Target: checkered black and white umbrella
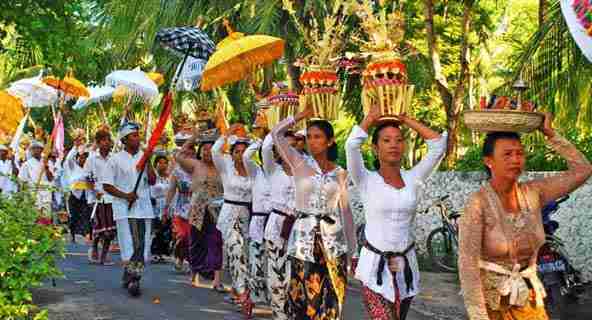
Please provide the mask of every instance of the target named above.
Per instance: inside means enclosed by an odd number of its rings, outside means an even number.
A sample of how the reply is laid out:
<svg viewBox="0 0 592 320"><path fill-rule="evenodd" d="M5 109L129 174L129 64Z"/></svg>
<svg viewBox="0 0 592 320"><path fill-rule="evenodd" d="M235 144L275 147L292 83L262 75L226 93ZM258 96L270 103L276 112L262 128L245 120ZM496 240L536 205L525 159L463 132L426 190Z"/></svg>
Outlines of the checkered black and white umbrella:
<svg viewBox="0 0 592 320"><path fill-rule="evenodd" d="M174 27L160 30L156 35L155 41L165 47L184 56L188 55L198 59L208 60L209 56L215 51L215 43L201 30L195 27Z"/></svg>

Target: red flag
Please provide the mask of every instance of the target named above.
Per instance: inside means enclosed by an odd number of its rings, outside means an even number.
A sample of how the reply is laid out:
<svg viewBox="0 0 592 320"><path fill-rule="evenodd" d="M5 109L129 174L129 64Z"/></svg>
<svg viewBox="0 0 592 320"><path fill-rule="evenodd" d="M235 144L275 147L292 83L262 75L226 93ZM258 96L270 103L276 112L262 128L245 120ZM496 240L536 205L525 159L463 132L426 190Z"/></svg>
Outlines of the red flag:
<svg viewBox="0 0 592 320"><path fill-rule="evenodd" d="M164 99L162 112L161 113L158 122L151 135L147 148L144 153L142 158L138 162L136 165L137 171L142 171L148 160L154 150L160 139L164 131L167 122L172 112L172 96L171 92L168 92Z"/></svg>

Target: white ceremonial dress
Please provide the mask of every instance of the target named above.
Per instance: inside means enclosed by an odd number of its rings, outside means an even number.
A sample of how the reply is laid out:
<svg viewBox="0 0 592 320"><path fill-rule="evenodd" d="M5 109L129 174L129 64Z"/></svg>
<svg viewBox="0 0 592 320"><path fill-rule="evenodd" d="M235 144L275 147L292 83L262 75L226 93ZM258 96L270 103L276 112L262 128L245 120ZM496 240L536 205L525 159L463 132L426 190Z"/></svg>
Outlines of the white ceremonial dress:
<svg viewBox="0 0 592 320"><path fill-rule="evenodd" d="M12 160L9 159L5 160L0 160L0 188L2 195L8 196L17 191L17 187L14 181L12 181L13 175L13 171Z"/></svg>
<svg viewBox="0 0 592 320"><path fill-rule="evenodd" d="M217 170L221 178L224 191L224 199L232 201L250 203L252 199L252 187L253 179L249 176L244 177L239 175L236 170L231 156L222 152L222 148L224 144L224 137L220 137L216 142L212 148L212 157ZM250 210L246 207L224 203L219 214L217 224L217 228L222 234L222 239L228 239L229 234L231 229L240 215L248 215ZM241 230L246 232L248 226L245 222L245 225L241 225Z"/></svg>
<svg viewBox="0 0 592 320"><path fill-rule="evenodd" d="M269 178L271 189L271 208L291 216L295 216L295 186L293 177L287 175L282 166L276 163L273 156L273 139L271 135L268 135L263 142L262 154L264 169ZM280 236L285 217L279 214L271 212L265 231L265 239L273 242L279 245L284 241Z"/></svg>
<svg viewBox="0 0 592 320"><path fill-rule="evenodd" d="M249 176L253 177L252 194L252 210L253 214L249 226L249 239L258 243L262 243L265 230L265 223L268 217L259 215L261 214L269 214L271 210L270 198L271 196L271 186L267 177L262 168L254 161L253 157L258 151L261 145L259 140L248 147L243 154L243 161L247 172Z"/></svg>
<svg viewBox="0 0 592 320"><path fill-rule="evenodd" d="M157 176L156 183L150 187L150 193L151 197L155 200L155 204L154 209L155 217L162 218L163 213L166 206L166 196L170 186L170 182L168 178L162 177L157 173L156 176Z"/></svg>
<svg viewBox="0 0 592 320"><path fill-rule="evenodd" d="M48 180L45 172L43 172L43 165L41 161L31 156L21 167L19 173L19 179L27 184L31 190L36 196L36 204L37 208L46 210L47 212L51 212L52 193L50 189L54 184ZM53 175L54 169L50 161L48 165L49 170ZM37 190L37 184L39 180L39 187Z"/></svg>
<svg viewBox="0 0 592 320"><path fill-rule="evenodd" d="M101 203L108 204L112 203L112 197L104 191L101 181L105 180L104 176L108 174L108 163L111 156L111 153L106 156L108 157L102 157L99 151L90 153L88 158L85 163L84 170L88 178L92 181L94 181L95 189L94 191L89 191L87 194L87 202L90 204L94 204L96 201L96 193L102 193Z"/></svg>
<svg viewBox="0 0 592 320"><path fill-rule="evenodd" d="M420 162L410 170L401 170L402 178L405 184L404 188L398 189L386 183L378 173L365 168L360 148L369 135L356 125L352 131L346 143L346 154L349 173L360 193L366 215L365 238L373 247L383 252L404 252L415 240L415 217L419 194L424 182L437 167L445 152L447 137L446 133L442 134L440 138L427 141L428 147L428 152ZM382 285L377 285L377 277L378 267L381 256L362 246L355 277L367 287L393 303L395 299L395 294L392 275L387 265L382 271ZM404 261L403 257L396 257L401 271L396 273L398 286L401 300L418 294L420 290L419 283L420 276L416 254L414 248L406 254L413 276L412 288L408 290L404 275Z"/></svg>
<svg viewBox="0 0 592 320"><path fill-rule="evenodd" d="M336 259L346 254L348 250L341 210L339 203L343 190L340 181L343 177L343 185L347 177L347 172L337 165L332 171L326 173L321 170L316 161L301 154L289 145L284 135L287 130L295 124L294 117L288 117L276 125L272 132L273 140L278 151L290 166L294 177L296 191L295 202L298 218L294 224L288 244L288 254L302 261L315 262L314 251L314 243L317 227L320 231L320 236L322 240L324 251L328 259Z"/></svg>
<svg viewBox="0 0 592 320"><path fill-rule="evenodd" d="M133 254L133 244L128 219L132 218L145 220L145 237L144 256L145 260L149 260L151 241L151 221L154 217L154 214L150 198L150 187L148 181L148 175L144 171L136 193L138 198L129 210L127 200L116 197L112 197L112 204L114 219L117 225L117 231L118 239L121 249L121 256L123 261L129 261ZM102 178L101 184L108 184L113 186L122 192L133 192L139 173L135 166L144 154L140 151L133 155L123 150L112 155L108 162L106 173Z"/></svg>

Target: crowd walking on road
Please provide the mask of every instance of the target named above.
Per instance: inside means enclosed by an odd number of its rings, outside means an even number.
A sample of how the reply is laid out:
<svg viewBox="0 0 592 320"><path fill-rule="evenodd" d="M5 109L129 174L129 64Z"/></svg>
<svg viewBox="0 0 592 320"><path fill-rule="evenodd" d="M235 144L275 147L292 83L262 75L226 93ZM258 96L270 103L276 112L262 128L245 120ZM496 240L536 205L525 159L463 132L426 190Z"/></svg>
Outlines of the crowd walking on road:
<svg viewBox="0 0 592 320"><path fill-rule="evenodd" d="M225 129L184 129L175 135L176 148L169 150L164 146L153 153L144 170L137 170L137 164L144 155L139 124L124 121L113 138L108 127L97 128L92 143L86 143L83 132L78 132L74 145L63 160L43 157L44 145L39 141L30 141L24 159L5 146L0 146L0 189L2 196L9 197L20 190L34 190L34 204L40 212L40 223L60 223L53 213L66 209L71 241L76 241L76 235L87 236L90 246L88 263L116 267L110 253L116 242L121 252L122 286L133 298L141 294L142 276L151 263L171 263L175 272L186 273L193 287L211 286L213 294L226 294L225 301L236 305L246 318L252 317L254 306L269 308L273 319L347 319L344 309L348 281L361 282L364 306L370 319L380 320L405 320L415 297L422 291L414 231L416 210L428 178L438 167L447 150L447 136L404 114L386 120L381 118L378 106L371 109L361 123L353 127L345 144L347 170L337 164L338 151L333 126L327 120L309 119L315 111L308 108L279 122L271 130L255 122L251 135L240 122ZM541 130L551 147L567 161L568 170L550 178L518 183L518 178L523 171L526 155L517 132L494 132L487 134L483 146L483 161L490 179L468 199L460 224L459 269L466 308L470 319L548 319L544 306L545 291L536 273L536 255L545 238L539 212L543 204L572 192L592 175L592 165L573 145L555 131L548 114ZM427 143L427 152L415 166L406 169L403 165L407 129ZM375 158L373 165L364 160L362 149L367 139ZM231 276L230 288L225 288L221 278L225 269ZM359 193L361 205L352 205L351 192ZM302 122L306 123L304 131L294 129Z"/></svg>

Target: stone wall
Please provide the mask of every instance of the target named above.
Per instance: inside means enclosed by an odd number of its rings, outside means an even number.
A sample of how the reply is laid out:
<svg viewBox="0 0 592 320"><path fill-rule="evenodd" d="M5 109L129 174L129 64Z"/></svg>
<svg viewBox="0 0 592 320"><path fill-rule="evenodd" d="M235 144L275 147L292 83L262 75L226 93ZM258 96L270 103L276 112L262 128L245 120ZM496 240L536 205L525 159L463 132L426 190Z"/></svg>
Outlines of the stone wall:
<svg viewBox="0 0 592 320"><path fill-rule="evenodd" d="M588 183L576 190L570 195L570 199L562 204L560 209L554 216L554 220L558 221L560 226L556 234L564 241L569 256L576 268L582 271L586 279L592 280L592 264L588 262L592 260L592 181L588 181ZM417 211L422 212L432 204L435 200L444 195L450 194L449 203L454 210L461 210L464 206L465 201L472 192L477 191L486 178L484 173L472 172L435 172L426 183L425 191ZM425 253L427 237L432 230L441 225L439 215L434 211L427 214L418 214L416 220L416 241L420 253ZM523 180L529 180L553 175L557 173L533 173L524 174Z"/></svg>

